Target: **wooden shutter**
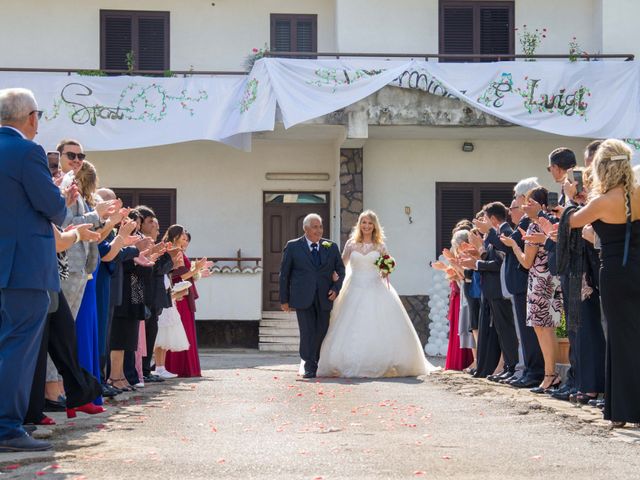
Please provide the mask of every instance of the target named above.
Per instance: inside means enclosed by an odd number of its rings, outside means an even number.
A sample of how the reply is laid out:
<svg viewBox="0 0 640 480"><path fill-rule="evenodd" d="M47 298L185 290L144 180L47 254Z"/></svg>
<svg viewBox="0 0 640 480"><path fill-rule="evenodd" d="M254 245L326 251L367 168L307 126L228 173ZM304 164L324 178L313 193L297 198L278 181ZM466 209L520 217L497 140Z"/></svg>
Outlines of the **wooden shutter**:
<svg viewBox="0 0 640 480"><path fill-rule="evenodd" d="M296 21L296 51L301 52L315 52L315 32L314 23L309 19L305 19Z"/></svg>
<svg viewBox="0 0 640 480"><path fill-rule="evenodd" d="M508 54L512 51L511 47L513 30L512 26L511 15L512 10L510 8L490 7L480 9L480 54Z"/></svg>
<svg viewBox="0 0 640 480"><path fill-rule="evenodd" d="M151 208L155 213L160 225L160 239L168 227L176 223L176 189L131 188L113 188L118 198L122 199L124 207L135 207L139 205L145 205Z"/></svg>
<svg viewBox="0 0 640 480"><path fill-rule="evenodd" d="M437 187L442 184L436 184L437 196L437 221L437 234L436 243L437 255L438 257L444 248L449 248L453 228L461 219L473 219L475 214L474 205L474 192L472 187L467 187L463 185L450 185Z"/></svg>
<svg viewBox="0 0 640 480"><path fill-rule="evenodd" d="M441 54L467 54L471 55L488 54L514 54L514 1L483 1L461 0L440 0L439 18L439 50ZM441 59L442 62L461 61L475 61L471 56L467 59Z"/></svg>
<svg viewBox="0 0 640 480"><path fill-rule="evenodd" d="M474 53L474 14L473 7L443 7L440 25L441 30L440 41L440 53L447 54L465 54ZM461 61L456 59L448 60L443 58L442 62L455 61Z"/></svg>
<svg viewBox="0 0 640 480"><path fill-rule="evenodd" d="M127 53L132 50L133 28L133 22L131 16L113 15L104 15L101 20L102 31L101 34L101 53L102 59L101 64L101 68L105 69L122 70L127 70L126 57Z"/></svg>
<svg viewBox="0 0 640 480"><path fill-rule="evenodd" d="M292 36L292 28L291 21L286 19L282 19L275 22L272 33L272 50L277 51L292 51L292 46L291 42Z"/></svg>
<svg viewBox="0 0 640 480"><path fill-rule="evenodd" d="M467 219L472 220L482 207L490 202L499 201L503 203L508 207L512 201L514 183L436 182L436 256L439 256L443 248L449 248L453 228L460 220Z"/></svg>
<svg viewBox="0 0 640 480"><path fill-rule="evenodd" d="M134 70L164 71L169 69L169 12L137 11L101 10L100 14L101 18L101 69L128 70L126 59L128 52L134 52Z"/></svg>
<svg viewBox="0 0 640 480"><path fill-rule="evenodd" d="M150 190L142 190L138 196L138 204L150 207L155 213L160 226L160 237L161 239L168 227L176 223L176 190L160 190L156 191Z"/></svg>
<svg viewBox="0 0 640 480"><path fill-rule="evenodd" d="M138 20L138 45L137 68L140 70L167 70L169 65L168 56L168 31L166 19L162 17L140 17Z"/></svg>
<svg viewBox="0 0 640 480"><path fill-rule="evenodd" d="M271 14L271 51L307 52L315 52L317 49L317 15L281 14ZM311 58L309 57L298 57L301 58Z"/></svg>

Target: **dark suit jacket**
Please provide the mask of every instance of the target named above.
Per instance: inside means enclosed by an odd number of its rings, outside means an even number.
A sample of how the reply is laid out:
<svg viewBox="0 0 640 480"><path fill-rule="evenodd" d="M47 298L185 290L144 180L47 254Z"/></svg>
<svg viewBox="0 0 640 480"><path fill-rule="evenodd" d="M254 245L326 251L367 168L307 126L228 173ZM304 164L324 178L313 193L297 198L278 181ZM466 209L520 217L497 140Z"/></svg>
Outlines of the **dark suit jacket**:
<svg viewBox="0 0 640 480"><path fill-rule="evenodd" d="M67 212L65 201L56 185L52 181L45 152L42 147L32 141L24 139L13 129L2 127L0 131L0 190L3 200L0 204L0 288L49 290L60 291L60 285L54 237L51 222L60 226Z"/></svg>
<svg viewBox="0 0 640 480"><path fill-rule="evenodd" d="M505 281L507 289L512 295L527 293L528 277L528 270L523 267L518 260L513 252L513 249L505 245L500 241L499 236L492 228L484 242L489 243L495 248L505 254ZM524 250L524 242L522 239L522 235L517 228L514 232L509 225L503 225L500 233L510 237L515 240L522 250ZM523 230L526 231L530 223L530 219L525 216L521 220L518 226Z"/></svg>
<svg viewBox="0 0 640 480"><path fill-rule="evenodd" d="M481 260L477 261L477 269L481 275L481 288L483 296L488 300L495 300L503 298L500 276L500 269L503 262L505 254L497 249L492 245L488 244Z"/></svg>
<svg viewBox="0 0 640 480"><path fill-rule="evenodd" d="M169 253L165 253L157 259L153 267L147 267L142 269L143 275L145 275L143 279L145 288L145 304L149 307L158 310L172 306L170 294L164 284L164 277L173 270L173 262Z"/></svg>
<svg viewBox="0 0 640 480"><path fill-rule="evenodd" d="M339 293L345 276L345 269L340 252L336 244L332 242L330 247L326 247L321 244L330 240L321 239L319 243L320 266L316 267L305 237L289 241L285 247L283 254L280 271L280 304L287 304L294 309L308 309L313 303L317 292L319 297L320 305L323 310L332 310L333 303L328 298L329 289ZM333 282L332 278L334 270L338 274L339 278L337 282Z"/></svg>

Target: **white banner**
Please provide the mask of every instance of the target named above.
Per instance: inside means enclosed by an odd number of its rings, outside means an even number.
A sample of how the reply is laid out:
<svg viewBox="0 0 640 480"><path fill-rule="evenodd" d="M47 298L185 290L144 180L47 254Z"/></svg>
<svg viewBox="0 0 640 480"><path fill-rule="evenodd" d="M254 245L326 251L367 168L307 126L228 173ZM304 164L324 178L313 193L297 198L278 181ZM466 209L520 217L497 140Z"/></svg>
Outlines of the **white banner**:
<svg viewBox="0 0 640 480"><path fill-rule="evenodd" d="M52 149L61 138L78 138L88 150L113 150L145 147L205 139L223 142L246 150L250 149L250 133L274 129L277 104L286 128L346 107L389 85L420 90L436 95L459 98L476 108L514 124L559 135L590 138L615 137L625 139L638 150L640 134L640 68L636 62L609 61L595 62L511 62L455 64L420 61L390 61L365 59L325 60L282 59L266 58L257 61L248 76L189 77L185 78L103 77L13 73L0 75L0 88L25 87L33 90L44 114L37 139L46 149Z"/></svg>
<svg viewBox="0 0 640 480"><path fill-rule="evenodd" d="M329 113L352 104L389 84L404 88L418 89L437 95L459 98L477 108L516 125L566 136L594 138L616 137L621 138L640 138L640 70L637 62L510 62L453 64L449 63L349 60L288 60L267 58L256 63L266 63L267 67L261 74L267 75L281 109L285 127Z"/></svg>
<svg viewBox="0 0 640 480"><path fill-rule="evenodd" d="M36 141L49 151L63 138L74 138L79 140L87 150L115 150L155 146L203 139L223 142L245 150L250 148L250 134L242 134L239 121L230 130L229 125L238 114L239 102L247 80L245 76L219 77L158 78L121 76L117 77L100 77L73 75L29 74L2 74L0 78L0 88L17 87L29 88L34 92L40 109L44 111ZM269 105L261 105L262 119L255 117L251 128L268 130L273 129L275 102L269 112Z"/></svg>

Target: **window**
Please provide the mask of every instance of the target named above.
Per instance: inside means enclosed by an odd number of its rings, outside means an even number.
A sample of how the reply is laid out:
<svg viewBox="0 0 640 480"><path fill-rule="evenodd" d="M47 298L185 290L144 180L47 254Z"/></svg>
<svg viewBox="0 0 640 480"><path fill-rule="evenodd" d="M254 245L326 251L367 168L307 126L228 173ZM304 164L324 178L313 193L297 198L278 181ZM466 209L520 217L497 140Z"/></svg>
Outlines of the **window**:
<svg viewBox="0 0 640 480"><path fill-rule="evenodd" d="M133 56L133 70L140 70L165 71L169 69L169 12L100 10L101 42L101 69L110 70L128 70L127 55L131 52Z"/></svg>
<svg viewBox="0 0 640 480"><path fill-rule="evenodd" d="M160 234L159 238L161 238L168 227L176 223L176 189L131 188L113 188L114 191L118 198L122 199L124 207L134 207L140 205L145 205L151 208L155 213L160 225Z"/></svg>
<svg viewBox="0 0 640 480"><path fill-rule="evenodd" d="M472 220L477 212L486 204L495 201L500 201L508 207L513 199L513 183L458 183L436 182L436 256L439 256L443 248L449 248L452 230L459 220L466 219Z"/></svg>
<svg viewBox="0 0 640 480"><path fill-rule="evenodd" d="M281 14L271 14L271 50L275 52L279 51L284 52L317 52L317 15Z"/></svg>
<svg viewBox="0 0 640 480"><path fill-rule="evenodd" d="M439 48L440 54L468 54L473 55L484 54L497 55L514 53L514 3L510 1L474 1L440 0L439 25ZM452 61L473 61L472 56L467 59L442 59L443 62Z"/></svg>

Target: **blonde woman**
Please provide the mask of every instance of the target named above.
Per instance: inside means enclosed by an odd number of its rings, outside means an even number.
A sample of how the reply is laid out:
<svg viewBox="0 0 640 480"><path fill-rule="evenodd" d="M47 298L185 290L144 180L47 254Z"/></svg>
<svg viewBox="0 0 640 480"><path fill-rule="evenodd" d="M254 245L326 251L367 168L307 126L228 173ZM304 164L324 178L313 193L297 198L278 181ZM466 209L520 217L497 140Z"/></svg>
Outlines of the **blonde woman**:
<svg viewBox="0 0 640 480"><path fill-rule="evenodd" d="M396 292L380 274L375 262L382 255L387 253L384 234L375 212L368 210L361 214L343 251L343 260L348 267L342 290L333 307L329 329L321 348L317 376L373 378L423 375L433 368L426 360L416 332Z"/></svg>
<svg viewBox="0 0 640 480"><path fill-rule="evenodd" d="M623 427L627 421L640 425L640 370L631 366L638 364L637 349L640 342L640 325L638 318L640 303L640 190L631 166L632 151L624 142L614 139L608 139L602 143L596 153L592 167L594 176L589 202L582 209L566 211L563 215L568 216L571 228L579 228L591 223L601 241L600 291L602 307L607 323L607 342L605 382L605 402L604 417L612 422L612 427ZM576 186L569 180L564 183L565 194L572 198L576 196Z"/></svg>

